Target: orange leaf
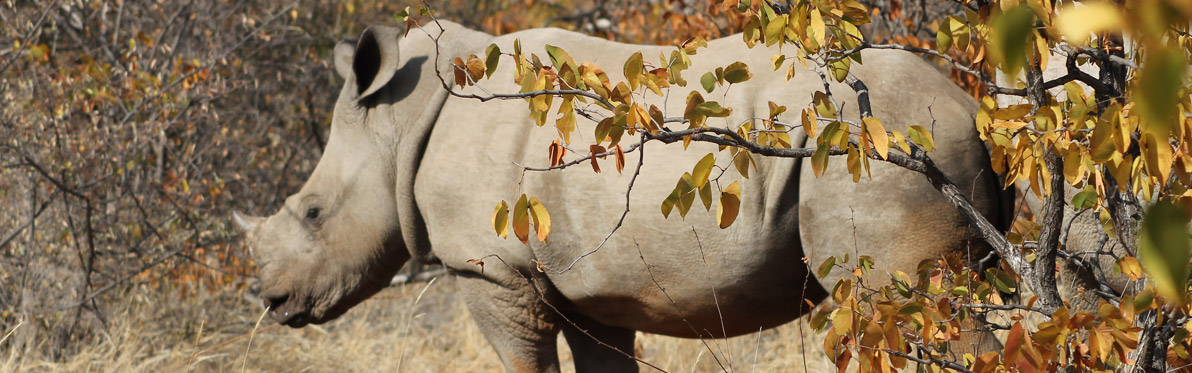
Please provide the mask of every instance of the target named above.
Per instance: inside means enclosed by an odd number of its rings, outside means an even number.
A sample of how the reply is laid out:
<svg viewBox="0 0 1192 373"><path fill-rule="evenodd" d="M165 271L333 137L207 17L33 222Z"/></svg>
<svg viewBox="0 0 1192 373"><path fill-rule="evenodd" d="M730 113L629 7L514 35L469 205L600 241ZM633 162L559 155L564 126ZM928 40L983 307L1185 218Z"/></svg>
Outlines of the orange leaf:
<svg viewBox="0 0 1192 373"><path fill-rule="evenodd" d="M522 243L527 243L529 236L529 211L528 201L526 195L522 194L515 206L513 212L513 220L512 225L515 234Z"/></svg>
<svg viewBox="0 0 1192 373"><path fill-rule="evenodd" d="M621 146L617 144L616 149L615 157L616 163L616 168L619 174L621 173L624 167L625 163L625 158L623 150Z"/></svg>
<svg viewBox="0 0 1192 373"><path fill-rule="evenodd" d="M551 229L551 220L546 208L536 197L531 197L529 201L529 212L533 222L537 235L538 240L544 242L549 234Z"/></svg>

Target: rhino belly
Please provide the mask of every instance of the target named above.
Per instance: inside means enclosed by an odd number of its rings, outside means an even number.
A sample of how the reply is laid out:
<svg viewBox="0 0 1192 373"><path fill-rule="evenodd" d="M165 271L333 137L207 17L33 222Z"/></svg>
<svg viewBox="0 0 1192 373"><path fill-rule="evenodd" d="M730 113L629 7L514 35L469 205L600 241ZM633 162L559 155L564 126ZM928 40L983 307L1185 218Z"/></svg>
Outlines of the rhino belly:
<svg viewBox="0 0 1192 373"><path fill-rule="evenodd" d="M786 244L771 244L735 242L729 237L709 237L704 239L703 256L695 251L659 255L644 246L641 253L631 249L633 258L618 265L584 267L576 272L551 277L556 287L569 302L571 310L607 325L678 337L731 337L755 332L787 323L809 312L811 308L803 299L817 302L825 298L826 293L802 262L802 253L795 240L766 240ZM650 264L649 271L643 262Z"/></svg>

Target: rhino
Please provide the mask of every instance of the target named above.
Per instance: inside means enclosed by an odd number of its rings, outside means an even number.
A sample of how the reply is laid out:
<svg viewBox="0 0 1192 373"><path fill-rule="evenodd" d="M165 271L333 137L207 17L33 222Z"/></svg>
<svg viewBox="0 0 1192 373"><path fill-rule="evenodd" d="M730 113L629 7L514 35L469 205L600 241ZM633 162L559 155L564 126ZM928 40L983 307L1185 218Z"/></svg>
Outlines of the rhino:
<svg viewBox="0 0 1192 373"><path fill-rule="evenodd" d="M839 159L820 177L801 159L756 157L748 179L733 171L719 176L718 185L741 181L741 207L734 225L720 230L713 214L695 208L684 218L663 216L658 209L684 170L690 170L704 154L718 152L715 144L695 142L688 148L651 141L629 155L624 173L573 168L549 172L524 171L521 166L546 166L548 145L559 135L553 130L534 126L525 101L483 101L449 95L453 57L482 54L491 43L509 52L517 38L528 53L543 55L546 43L563 48L576 59L604 67L612 81L624 80L619 67L634 51L652 57L675 48L624 44L557 29L535 29L494 37L444 20L406 34L394 27L375 26L334 48L334 69L344 81L334 112L325 151L303 187L269 218L235 215L259 269L261 294L274 321L293 327L329 322L383 288L407 260L443 264L456 278L470 314L508 371L558 371L557 338L561 331L572 351L577 372L636 371L639 364L633 360L635 331L690 338L733 337L788 323L811 311L810 303L822 302L843 271L818 279L811 268L831 256L866 254L876 259L875 273L913 269L921 260L954 257L976 261L991 251L966 221L922 176L875 160L871 175L855 183ZM931 156L988 219L1004 222L1007 204L973 124L978 104L933 67L909 52L868 50L852 72L869 85L874 114L894 130L917 124L931 127L937 146ZM739 35L713 40L693 58L689 72L702 73L740 60L752 67L753 79L709 93L736 110L720 126L769 115L767 100L795 106L806 105L824 85L816 73L799 67L791 80L770 69L772 51L744 46ZM546 242L498 238L492 228L493 205L524 193L541 199L553 221ZM489 92L518 92L511 63L503 63L483 86ZM858 120L856 97L846 85L830 85L847 118ZM682 113L684 102L644 96L667 113ZM591 124L572 135L590 142ZM791 132L796 147L807 143L806 134ZM717 154L717 167L732 168L729 157ZM699 87L672 87L677 98ZM638 161L641 170L629 188ZM483 94L477 87L459 91ZM429 36L441 32L437 45Z"/></svg>

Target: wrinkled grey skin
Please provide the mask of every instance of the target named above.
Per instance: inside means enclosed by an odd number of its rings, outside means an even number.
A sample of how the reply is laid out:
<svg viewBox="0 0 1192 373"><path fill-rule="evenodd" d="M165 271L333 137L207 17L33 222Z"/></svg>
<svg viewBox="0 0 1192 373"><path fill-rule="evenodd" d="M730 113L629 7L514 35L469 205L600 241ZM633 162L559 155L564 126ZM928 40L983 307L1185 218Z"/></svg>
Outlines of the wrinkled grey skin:
<svg viewBox="0 0 1192 373"><path fill-rule="evenodd" d="M816 178L809 167L798 160L755 157L757 166L745 181L734 171L713 173L721 188L736 180L742 181L742 207L733 227L718 229L714 213L693 209L684 220L675 213L665 220L657 208L682 173L717 146L696 142L685 152L680 144L647 143L641 172L631 192L631 209L623 225L602 249L562 271L608 235L625 208L625 192L640 153L629 153L626 172L619 174L608 159L599 175L584 166L555 172L522 172L518 165L541 166L548 162L546 147L557 135L555 129L534 127L523 100L482 102L448 96L436 75L433 42L419 29L402 38L395 29L374 26L356 42L344 42L335 50L336 69L345 81L335 111L327 149L305 186L268 219L239 217L260 268L263 292L277 321L295 327L332 320L376 291L408 259L441 262L457 276L471 314L509 371L558 371L557 332L566 335L579 371L635 371L638 365L621 353L595 342L582 331L621 351L632 355L635 330L682 337L736 336L787 323L809 311L803 300L821 301L843 270L823 279L812 278L804 257L815 267L830 255L866 253L877 260L876 274L896 269L912 272L919 261L947 255L978 259L990 250L967 227L966 221L919 175L875 160L871 178L854 184L840 157L833 159L826 174ZM999 219L1000 197L985 149L972 128L976 103L915 55L872 50L852 70L870 86L875 113L890 130L917 124L933 127L938 147L932 157L990 219ZM720 126L767 115L768 99L794 108L779 118L797 124L799 111L823 85L815 73L801 69L789 83L770 67L772 50L746 48L737 36L713 41L694 58L687 80L737 60L748 62L755 77L731 88L722 102L736 109L727 121L712 119L709 124ZM578 60L602 66L614 82L623 80L620 65L637 50L649 60L673 48L621 44L554 29L531 30L494 38L445 21L439 68L451 82L450 58L479 54L492 42L509 52L516 37L528 52L545 57L544 44L560 45ZM547 206L554 225L547 243L499 239L491 228L492 207L501 200L514 201L522 193L537 197ZM485 87L493 92L516 92L511 61L505 60ZM681 115L687 92L700 88L674 88L668 101L645 95L672 116ZM831 86L849 118L858 118L855 97L845 85ZM582 122L572 146L589 143L593 127ZM728 156L717 152L717 166L732 169ZM726 87L704 96L720 100ZM483 258L484 267L467 262Z"/></svg>

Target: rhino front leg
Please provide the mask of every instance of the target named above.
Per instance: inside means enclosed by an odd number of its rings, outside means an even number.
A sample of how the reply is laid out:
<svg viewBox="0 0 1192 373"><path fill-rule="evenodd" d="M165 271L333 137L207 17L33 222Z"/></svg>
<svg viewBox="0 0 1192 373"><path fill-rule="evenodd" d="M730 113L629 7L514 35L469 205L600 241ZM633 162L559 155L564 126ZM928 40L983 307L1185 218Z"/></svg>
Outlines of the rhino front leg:
<svg viewBox="0 0 1192 373"><path fill-rule="evenodd" d="M520 276L510 273L505 282L471 273L459 273L460 284L470 313L477 326L499 355L507 372L559 372L557 338L559 330L556 313L543 303L529 282Z"/></svg>
<svg viewBox="0 0 1192 373"><path fill-rule="evenodd" d="M564 321L563 332L572 353L577 373L592 372L638 372L637 362L625 355L634 355L635 330L608 326L597 322L580 315L568 315L568 319L575 325Z"/></svg>

